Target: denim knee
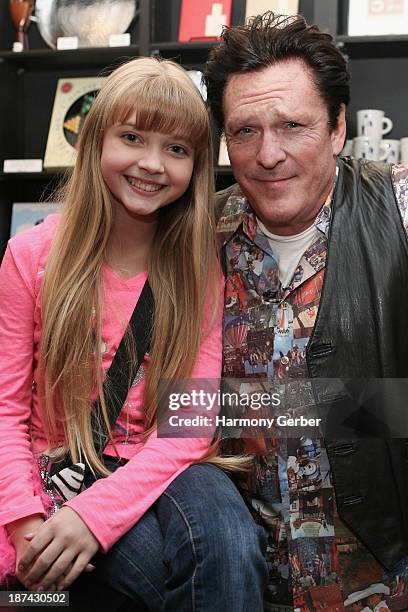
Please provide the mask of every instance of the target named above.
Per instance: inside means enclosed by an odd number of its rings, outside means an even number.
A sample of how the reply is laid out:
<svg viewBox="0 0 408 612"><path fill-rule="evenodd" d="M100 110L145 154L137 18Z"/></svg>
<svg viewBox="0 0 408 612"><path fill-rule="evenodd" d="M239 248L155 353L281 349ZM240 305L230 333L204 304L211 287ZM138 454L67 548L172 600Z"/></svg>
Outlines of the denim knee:
<svg viewBox="0 0 408 612"><path fill-rule="evenodd" d="M200 550L207 563L211 563L211 559L223 559L223 572L230 568L234 574L238 564L243 571L254 569L259 572L268 573L265 557L267 540L265 530L254 521L240 493L227 474L217 467L205 463L191 466L170 485L164 495L175 504L177 504L179 513L183 515L184 523L188 522L195 549Z"/></svg>
<svg viewBox="0 0 408 612"><path fill-rule="evenodd" d="M255 523L238 490L229 477L221 469L209 464L198 464L187 469L174 480L154 506L162 532L164 541L163 558L169 570L165 586L165 612L176 610L180 612L224 612L232 610L236 612L261 612L263 608L263 594L267 578L267 566L265 558L266 540L264 529Z"/></svg>

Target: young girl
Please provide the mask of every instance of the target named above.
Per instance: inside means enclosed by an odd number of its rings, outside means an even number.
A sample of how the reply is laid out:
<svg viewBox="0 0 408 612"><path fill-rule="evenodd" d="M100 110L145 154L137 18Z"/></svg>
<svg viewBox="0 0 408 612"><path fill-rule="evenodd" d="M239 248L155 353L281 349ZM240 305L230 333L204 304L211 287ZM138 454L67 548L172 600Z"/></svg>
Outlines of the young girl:
<svg viewBox="0 0 408 612"><path fill-rule="evenodd" d="M204 102L186 73L173 62L141 57L120 67L106 80L91 109L82 129L76 166L63 194L64 213L48 217L44 223L10 240L0 273L0 523L3 527L2 579L13 573L28 590L67 589L82 572L94 568L107 583L151 610L261 610L266 567L262 552L264 531L256 526L230 479L216 464L209 438L159 438L155 425L157 384L160 379L219 378L221 365L220 302L221 281L214 242L212 157L209 121ZM103 380L124 333L131 359L136 353L127 325L147 278L153 293L155 309L151 344L100 458L95 448L92 423L109 424ZM52 501L41 487L38 459L43 482L49 469L44 454L56 460L69 450L73 462L82 461L104 476L66 503L47 519ZM91 403L99 396L99 409Z"/></svg>

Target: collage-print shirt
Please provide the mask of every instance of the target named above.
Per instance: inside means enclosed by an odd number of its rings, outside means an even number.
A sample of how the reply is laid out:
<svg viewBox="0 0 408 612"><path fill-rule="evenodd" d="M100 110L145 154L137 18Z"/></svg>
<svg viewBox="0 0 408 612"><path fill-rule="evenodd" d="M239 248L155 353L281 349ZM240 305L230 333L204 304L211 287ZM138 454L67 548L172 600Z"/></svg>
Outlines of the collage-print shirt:
<svg viewBox="0 0 408 612"><path fill-rule="evenodd" d="M269 578L265 599L265 611L293 610L307 612L323 609L327 612L353 611L376 612L408 610L408 564L402 564L393 575L387 575L370 553L347 528L338 515L328 459L323 439L316 437L277 437L272 435L227 441L226 450L244 450L255 455L252 471L242 487L249 498L254 515L268 530L267 558L269 570ZM317 316L324 278L331 214L332 191L315 220L316 238L300 258L289 287L284 290L280 284L278 263L267 238L258 227L256 215L236 185L231 191L219 219L218 230L226 276L226 289L224 315L224 356L223 375L228 379L244 379L252 384L263 378L274 382L307 379L306 349ZM392 169L392 182L404 225L408 232L408 168L396 164Z"/></svg>

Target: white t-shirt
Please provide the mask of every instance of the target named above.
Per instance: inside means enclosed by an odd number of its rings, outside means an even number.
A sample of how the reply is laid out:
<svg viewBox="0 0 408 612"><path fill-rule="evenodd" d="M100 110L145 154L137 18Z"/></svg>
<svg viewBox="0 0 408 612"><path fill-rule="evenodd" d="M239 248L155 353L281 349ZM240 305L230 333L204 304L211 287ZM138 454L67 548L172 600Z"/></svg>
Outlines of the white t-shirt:
<svg viewBox="0 0 408 612"><path fill-rule="evenodd" d="M257 217L258 226L260 230L268 239L274 256L278 263L279 269L279 275L283 288L288 287L293 277L295 271L303 254L314 241L319 234L319 231L314 224L299 234L288 236L283 236L272 234Z"/></svg>

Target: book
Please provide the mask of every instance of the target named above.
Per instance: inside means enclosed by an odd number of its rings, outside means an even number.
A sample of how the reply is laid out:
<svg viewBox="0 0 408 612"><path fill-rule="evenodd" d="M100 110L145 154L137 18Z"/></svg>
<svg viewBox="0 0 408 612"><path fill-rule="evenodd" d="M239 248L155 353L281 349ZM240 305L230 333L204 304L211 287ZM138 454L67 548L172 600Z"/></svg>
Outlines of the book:
<svg viewBox="0 0 408 612"><path fill-rule="evenodd" d="M26 203L13 203L11 224L10 237L11 237L25 230L33 227L41 223L48 215L60 211L60 204L53 202L28 202Z"/></svg>
<svg viewBox="0 0 408 612"><path fill-rule="evenodd" d="M348 25L348 36L371 35L395 35L408 33L408 0L349 0Z"/></svg>
<svg viewBox="0 0 408 612"><path fill-rule="evenodd" d="M298 13L299 9L299 0L246 0L245 18L245 22L247 22L249 18L263 13L267 11L272 11L278 14L287 15L293 15Z"/></svg>
<svg viewBox="0 0 408 612"><path fill-rule="evenodd" d="M183 42L192 42L205 39L219 39L224 25L230 25L231 15L232 0L182 0L178 41Z"/></svg>

